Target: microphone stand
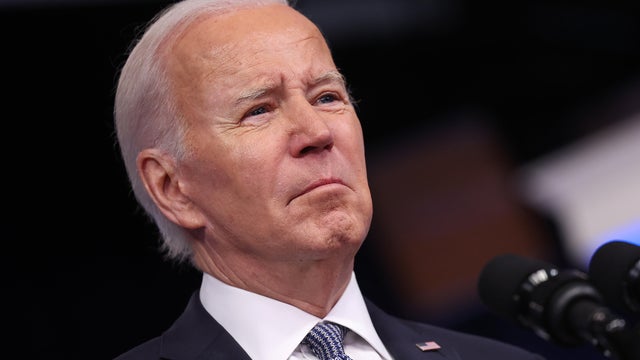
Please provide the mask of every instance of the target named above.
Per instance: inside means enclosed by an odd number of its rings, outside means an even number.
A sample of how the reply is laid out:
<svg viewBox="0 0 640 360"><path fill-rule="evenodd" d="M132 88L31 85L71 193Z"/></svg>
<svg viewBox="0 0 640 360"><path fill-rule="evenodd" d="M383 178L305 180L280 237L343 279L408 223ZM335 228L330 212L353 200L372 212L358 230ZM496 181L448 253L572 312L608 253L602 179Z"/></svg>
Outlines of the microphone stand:
<svg viewBox="0 0 640 360"><path fill-rule="evenodd" d="M640 327L629 328L627 322L622 318L614 314L607 308L596 305L594 312L594 303L586 301L581 301L573 305L569 315L570 319L569 323L574 324L581 337L589 342L602 352L603 356L618 360L640 360Z"/></svg>

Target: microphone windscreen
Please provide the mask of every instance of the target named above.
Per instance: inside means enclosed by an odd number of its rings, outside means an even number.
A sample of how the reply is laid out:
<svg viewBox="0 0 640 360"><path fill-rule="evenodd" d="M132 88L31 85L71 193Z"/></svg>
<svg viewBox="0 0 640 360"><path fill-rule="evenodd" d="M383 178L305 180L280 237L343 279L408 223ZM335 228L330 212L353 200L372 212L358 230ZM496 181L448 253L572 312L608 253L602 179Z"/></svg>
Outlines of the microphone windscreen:
<svg viewBox="0 0 640 360"><path fill-rule="evenodd" d="M487 263L480 273L478 283L478 293L481 300L485 305L493 311L509 318L513 318L517 316L520 310L518 302L514 300L514 296L519 293L520 287L525 283L528 276L541 269L545 269L549 270L553 268L549 263L512 254L504 254L496 257Z"/></svg>
<svg viewBox="0 0 640 360"><path fill-rule="evenodd" d="M635 245L624 241L614 240L601 245L594 253L589 264L588 274L591 281L598 289L607 300L620 309L626 306L624 302L625 296L625 288L630 270L640 258L640 246Z"/></svg>

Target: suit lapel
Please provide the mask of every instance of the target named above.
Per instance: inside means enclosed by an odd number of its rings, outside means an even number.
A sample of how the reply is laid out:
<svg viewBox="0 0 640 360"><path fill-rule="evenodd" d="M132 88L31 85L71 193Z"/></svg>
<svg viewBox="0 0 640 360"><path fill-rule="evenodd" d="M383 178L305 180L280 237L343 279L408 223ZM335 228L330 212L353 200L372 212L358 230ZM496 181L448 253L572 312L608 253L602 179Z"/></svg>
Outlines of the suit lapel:
<svg viewBox="0 0 640 360"><path fill-rule="evenodd" d="M378 334L390 353L395 359L410 360L460 360L460 357L452 346L447 346L448 341L439 334L435 332L430 332L427 327L422 327L418 328L417 324L394 317L386 313L368 300L366 302L371 318L373 324ZM422 351L415 345L426 341L434 341L440 345L441 349Z"/></svg>
<svg viewBox="0 0 640 360"><path fill-rule="evenodd" d="M184 360L217 359L251 360L247 354L224 328L208 314L202 305L197 290L192 296L185 310L169 329L162 336L161 358L166 359Z"/></svg>

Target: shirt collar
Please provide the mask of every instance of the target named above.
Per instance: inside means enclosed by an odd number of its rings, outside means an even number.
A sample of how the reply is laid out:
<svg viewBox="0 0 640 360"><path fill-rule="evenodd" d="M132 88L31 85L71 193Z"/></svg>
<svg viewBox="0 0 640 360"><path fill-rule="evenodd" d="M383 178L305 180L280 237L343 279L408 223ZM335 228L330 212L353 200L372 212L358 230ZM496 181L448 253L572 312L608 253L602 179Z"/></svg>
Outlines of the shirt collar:
<svg viewBox="0 0 640 360"><path fill-rule="evenodd" d="M385 359L391 358L375 330L372 323L354 273L345 291L334 307L323 320L293 306L270 298L228 285L205 273L200 290L200 299L204 307L230 334L248 354L252 359L277 360L287 359L314 325L321 320L331 321L345 326L363 338Z"/></svg>

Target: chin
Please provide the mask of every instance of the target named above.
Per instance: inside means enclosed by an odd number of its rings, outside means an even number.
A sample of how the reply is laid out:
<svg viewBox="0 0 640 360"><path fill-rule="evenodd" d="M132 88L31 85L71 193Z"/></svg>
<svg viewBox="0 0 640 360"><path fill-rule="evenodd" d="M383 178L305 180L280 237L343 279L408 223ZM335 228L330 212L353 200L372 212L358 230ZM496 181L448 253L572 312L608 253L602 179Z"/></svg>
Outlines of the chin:
<svg viewBox="0 0 640 360"><path fill-rule="evenodd" d="M353 224L353 223L346 224L341 222L338 226L324 228L328 231L325 236L325 243L335 246L343 247L345 246L354 248L357 250L363 242L366 236L368 227L360 223Z"/></svg>

